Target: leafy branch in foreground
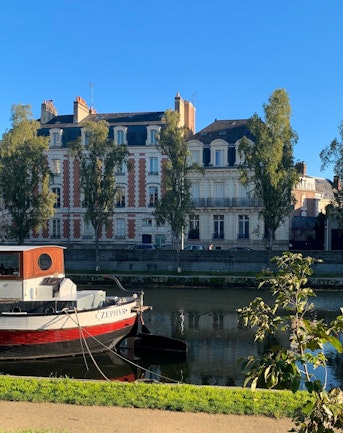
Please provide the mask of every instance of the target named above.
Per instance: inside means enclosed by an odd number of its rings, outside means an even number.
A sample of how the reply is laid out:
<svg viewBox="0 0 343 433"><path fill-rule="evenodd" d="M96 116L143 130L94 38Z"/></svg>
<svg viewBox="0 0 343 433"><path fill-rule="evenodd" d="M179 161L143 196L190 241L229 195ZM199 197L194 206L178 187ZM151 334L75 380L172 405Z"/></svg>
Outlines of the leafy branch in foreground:
<svg viewBox="0 0 343 433"><path fill-rule="evenodd" d="M275 273L270 271L259 276L260 280L259 288L266 286L270 287L274 302L272 306L266 304L262 298L256 298L247 306L238 310L240 319L245 327L255 327L255 341L264 342L273 341L259 359L252 356L248 357L242 364L246 374L246 379L244 385L251 384L251 388L262 387L284 389L289 389L296 393L302 383L308 392L315 396L315 404L312 399L295 421L300 433L318 432L325 433L333 432L333 428L343 428L343 412L342 408L343 394L341 389L335 388L327 392L326 387L327 358L324 349L330 344L337 352L342 352L343 348L338 336L343 331L343 315L339 315L331 324L326 324L323 320L313 319L314 305L309 298L316 296L312 289L306 286L309 276L313 274L312 265L319 261L309 257L304 257L300 254L285 252L282 256L273 258L272 262L276 263L278 269ZM288 336L289 343L288 347L283 347L278 341L281 332ZM322 369L325 378L323 383L316 377L317 369Z"/></svg>

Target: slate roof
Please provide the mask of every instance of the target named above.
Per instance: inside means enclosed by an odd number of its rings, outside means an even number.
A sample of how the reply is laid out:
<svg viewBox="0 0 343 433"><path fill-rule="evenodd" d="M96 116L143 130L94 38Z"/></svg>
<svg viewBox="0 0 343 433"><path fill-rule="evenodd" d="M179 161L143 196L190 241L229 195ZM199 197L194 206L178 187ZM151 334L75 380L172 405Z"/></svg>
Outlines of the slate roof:
<svg viewBox="0 0 343 433"><path fill-rule="evenodd" d="M218 139L222 139L230 143L234 143L241 138L245 136L253 140L253 137L250 133L248 126L248 119L234 120L216 120L215 121L198 132L190 137L190 139L197 140L205 144L210 144L213 140Z"/></svg>
<svg viewBox="0 0 343 433"><path fill-rule="evenodd" d="M48 126L46 127L52 126L64 124L66 125L71 124L73 124L73 115L58 115L54 117L51 120L45 124L44 125L43 127Z"/></svg>
<svg viewBox="0 0 343 433"><path fill-rule="evenodd" d="M88 121L97 121L104 120L108 122L110 126L114 126L119 125L127 127L127 135L126 135L128 146L140 146L145 145L147 138L147 133L146 126L151 125L162 125L162 118L165 113L161 111L156 112L145 112L123 113L116 113L90 114L78 124L73 124L73 115L58 115L54 117L48 122L41 126L38 135L45 136L49 136L49 130L52 128L63 128L63 133L62 137L63 143L63 147L67 147L67 142L76 140L81 134L82 123L83 124ZM108 137L113 139L113 128L110 128Z"/></svg>
<svg viewBox="0 0 343 433"><path fill-rule="evenodd" d="M139 113L118 113L96 114L88 116L87 120L94 120L92 121L100 120L104 120L111 124L115 124L126 125L137 123L144 124L159 124L162 122L162 118L165 112L143 112Z"/></svg>
<svg viewBox="0 0 343 433"><path fill-rule="evenodd" d="M316 192L318 192L322 194L323 195L323 199L332 199L334 194L334 187L332 182L326 179L322 178L315 178L315 184Z"/></svg>

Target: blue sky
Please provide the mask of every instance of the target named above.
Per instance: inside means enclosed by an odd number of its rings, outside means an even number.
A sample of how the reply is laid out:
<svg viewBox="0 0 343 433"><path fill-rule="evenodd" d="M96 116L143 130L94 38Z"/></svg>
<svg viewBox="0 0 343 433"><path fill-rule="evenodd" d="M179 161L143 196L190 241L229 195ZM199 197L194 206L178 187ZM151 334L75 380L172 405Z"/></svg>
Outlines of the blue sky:
<svg viewBox="0 0 343 433"><path fill-rule="evenodd" d="M62 0L51 2L36 0L2 0L0 16L1 78L0 135L9 127L11 104L31 104L34 117L39 118L41 102L46 99L52 99L59 114L71 114L76 95L82 97L99 112L158 111L174 107L174 97L178 91L183 98L193 102L197 110L196 127L198 131L216 119L242 119L251 117L255 112L263 117L263 106L276 88L286 89L292 109L292 126L300 138L294 150L295 159L306 161L308 175L332 178L332 170L321 171L319 153L334 137L339 137L338 128L343 118L342 35L343 0L212 0L176 0L165 2L154 0L98 0Z"/></svg>

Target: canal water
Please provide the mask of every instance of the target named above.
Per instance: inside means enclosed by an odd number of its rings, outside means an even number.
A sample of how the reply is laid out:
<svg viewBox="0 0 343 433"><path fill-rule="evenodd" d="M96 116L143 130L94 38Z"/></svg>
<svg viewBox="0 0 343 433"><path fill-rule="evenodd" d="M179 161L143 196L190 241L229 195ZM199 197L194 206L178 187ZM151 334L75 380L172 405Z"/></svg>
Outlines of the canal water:
<svg viewBox="0 0 343 433"><path fill-rule="evenodd" d="M107 353L97 355L71 358L28 362L0 362L0 373L6 374L53 377L67 377L104 380L105 379L131 381L139 379L169 382L173 381L200 385L241 386L244 380L240 366L239 359L252 355L262 354L264 348L262 344L255 343L253 332L242 328L238 325L237 309L246 305L257 296L262 296L268 302L271 298L268 292L251 289L177 288L144 288L144 300L146 305L151 305L154 309L143 314L144 321L150 332L184 340L188 343L187 359L152 357L138 358L130 348L130 344L123 347L119 354ZM332 321L340 312L339 308L343 306L343 291L321 291L313 298L317 316ZM328 348L329 359L328 382L329 386L343 386L343 355L338 355ZM287 335L279 337L287 346ZM116 290L112 292L107 289L108 294L118 294ZM316 372L322 380L322 372Z"/></svg>

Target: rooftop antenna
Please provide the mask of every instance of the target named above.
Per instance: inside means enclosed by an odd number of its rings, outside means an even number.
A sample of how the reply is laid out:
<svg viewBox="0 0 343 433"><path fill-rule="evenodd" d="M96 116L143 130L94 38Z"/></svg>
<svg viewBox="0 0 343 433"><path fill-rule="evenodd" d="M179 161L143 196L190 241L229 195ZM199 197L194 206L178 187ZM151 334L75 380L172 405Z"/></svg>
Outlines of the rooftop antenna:
<svg viewBox="0 0 343 433"><path fill-rule="evenodd" d="M93 87L93 83L89 83L89 85L91 92L91 107L93 110L94 106L94 96Z"/></svg>
<svg viewBox="0 0 343 433"><path fill-rule="evenodd" d="M197 91L195 90L192 94L192 103L194 107L196 95Z"/></svg>

